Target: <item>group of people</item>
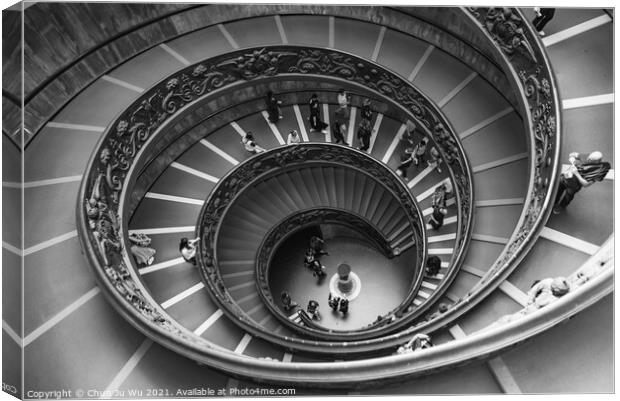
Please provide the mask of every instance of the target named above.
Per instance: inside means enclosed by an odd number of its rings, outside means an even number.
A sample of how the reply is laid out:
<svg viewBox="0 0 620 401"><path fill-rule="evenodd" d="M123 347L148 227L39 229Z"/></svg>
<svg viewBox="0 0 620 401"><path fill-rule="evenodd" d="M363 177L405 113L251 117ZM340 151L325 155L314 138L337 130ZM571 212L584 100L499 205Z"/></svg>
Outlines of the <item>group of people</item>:
<svg viewBox="0 0 620 401"><path fill-rule="evenodd" d="M345 138L345 134L348 130L347 125L350 115L350 96L344 89L340 89L338 96L338 107L334 114L334 125L332 129L333 140L337 143L341 143L346 145L350 145ZM360 122L358 126L357 134L360 150L365 151L369 151L372 134L372 130L371 123L373 116L370 99L364 99L360 111Z"/></svg>
<svg viewBox="0 0 620 401"><path fill-rule="evenodd" d="M341 143L347 145L351 145L346 141L345 136L348 130L347 125L349 123L351 102L350 96L344 89L340 89L337 96L338 105L333 117L332 133L334 143ZM373 117L373 112L371 108L371 100L365 99L360 110L360 120L357 132L360 150L367 151L370 147L372 132L371 122ZM322 106L317 93L313 93L308 103L309 109L309 114L310 132L320 132L326 135L329 125L322 118ZM275 124L282 119L282 115L280 107L283 102L277 99L273 91L268 91L266 98L266 109L269 122ZM258 153L263 150L256 145L253 137L241 140L247 150L252 153ZM295 144L300 142L299 134L294 129L289 132L287 140L287 144Z"/></svg>
<svg viewBox="0 0 620 401"><path fill-rule="evenodd" d="M346 315L348 313L349 307L349 300L344 297L340 297L334 296L330 293L328 299L328 304L333 311L336 312L340 312Z"/></svg>
<svg viewBox="0 0 620 401"><path fill-rule="evenodd" d="M299 305L297 302L293 301L290 295L286 290L281 293L281 301L283 309L288 312L297 308ZM320 320L321 316L319 312L319 303L315 300L309 300L306 310L306 314L313 320Z"/></svg>
<svg viewBox="0 0 620 401"><path fill-rule="evenodd" d="M452 192L452 183L448 180L446 180L436 188L432 195L432 212L431 216L428 221L428 223L434 230L438 230L443 226L444 222L444 217L448 214L447 205L447 198Z"/></svg>
<svg viewBox="0 0 620 401"><path fill-rule="evenodd" d="M425 135L418 141L416 140L415 127L412 122L408 122L407 127L403 139L406 143L405 148L400 158L400 163L396 171L398 175L402 177L407 181L408 169L414 165L417 170L420 166L434 168L440 173L442 172L440 165L442 160L438 149L434 146L429 147L429 138Z"/></svg>
<svg viewBox="0 0 620 401"><path fill-rule="evenodd" d="M151 242L151 238L144 234L140 233L132 233L128 236L131 243L130 250L136 261L139 267L148 266L152 265L155 259L156 250L150 247Z"/></svg>
<svg viewBox="0 0 620 401"><path fill-rule="evenodd" d="M325 243L323 239L317 236L311 236L308 248L305 255L304 262L305 267L311 270L314 277L318 277L319 282L327 276L325 267L320 261L321 256L330 255L325 249ZM335 296L330 292L328 299L328 306L335 312L339 312L345 315L349 312L349 300L344 297ZM281 303L284 310L289 312L299 306L298 302L293 301L290 295L286 290L281 293ZM307 316L315 320L320 320L321 318L319 311L319 302L315 300L310 300L306 309Z"/></svg>
<svg viewBox="0 0 620 401"><path fill-rule="evenodd" d="M324 240L316 236L312 236L310 240L310 244L304 258L304 266L312 271L313 276L318 277L320 281L327 275L325 266L320 262L320 258L324 255L328 255L324 248Z"/></svg>
<svg viewBox="0 0 620 401"><path fill-rule="evenodd" d="M151 238L142 233L132 233L128 236L131 243L130 249L139 267L149 266L152 265L155 259L156 250L150 247L151 242ZM179 247L179 251L186 262L196 265L196 247L200 237L190 240L185 237L180 239Z"/></svg>

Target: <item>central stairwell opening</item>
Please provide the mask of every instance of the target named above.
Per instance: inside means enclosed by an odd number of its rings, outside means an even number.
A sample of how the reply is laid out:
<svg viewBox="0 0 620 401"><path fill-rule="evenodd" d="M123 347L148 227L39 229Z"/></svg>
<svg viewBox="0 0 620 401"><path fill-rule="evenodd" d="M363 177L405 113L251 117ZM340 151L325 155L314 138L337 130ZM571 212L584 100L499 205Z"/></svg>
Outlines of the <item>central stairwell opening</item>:
<svg viewBox="0 0 620 401"><path fill-rule="evenodd" d="M305 309L310 300L318 301L321 317L314 322L325 329L341 331L361 329L386 315L397 307L408 295L410 284L414 278L415 254L414 250L409 250L391 259L371 240L363 233L340 224L320 224L301 229L290 235L276 250L270 267L269 284L274 299L279 299L281 293L286 291L299 306L295 309ZM349 305L347 313L332 309L328 304L329 295L337 296L338 292L331 290L338 278L338 267L343 263L351 266L351 273L355 279L355 287L346 295ZM303 259L308 247L309 240L313 235L324 239L327 254L320 257L320 263L325 266L327 275L323 278L314 277L312 270L304 266ZM293 315L293 311L288 311L280 304L281 311Z"/></svg>

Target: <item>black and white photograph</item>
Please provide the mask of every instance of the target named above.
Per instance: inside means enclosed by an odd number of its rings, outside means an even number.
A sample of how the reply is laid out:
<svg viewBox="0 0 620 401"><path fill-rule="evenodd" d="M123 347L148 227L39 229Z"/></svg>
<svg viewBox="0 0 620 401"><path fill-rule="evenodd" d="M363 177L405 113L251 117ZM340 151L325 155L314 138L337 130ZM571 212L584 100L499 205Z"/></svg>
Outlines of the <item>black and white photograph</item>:
<svg viewBox="0 0 620 401"><path fill-rule="evenodd" d="M445 396L576 395L615 393L614 204L614 3L518 4L384 3L376 2L314 2L44 1L2 2L2 399L149 399Z"/></svg>

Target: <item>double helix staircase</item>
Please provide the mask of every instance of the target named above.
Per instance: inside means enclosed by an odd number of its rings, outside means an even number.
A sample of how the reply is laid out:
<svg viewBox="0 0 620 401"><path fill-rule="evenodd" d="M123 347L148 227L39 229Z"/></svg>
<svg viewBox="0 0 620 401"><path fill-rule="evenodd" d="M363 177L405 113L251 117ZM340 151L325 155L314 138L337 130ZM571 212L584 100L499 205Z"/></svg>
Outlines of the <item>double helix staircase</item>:
<svg viewBox="0 0 620 401"><path fill-rule="evenodd" d="M71 99L29 142L24 152L24 292L24 362L30 370L25 379L26 388L85 387L116 389L145 388L154 383L170 388L182 386L253 386L206 366L201 366L152 341L123 320L101 295L81 254L72 206L89 156L104 128L141 93L136 88L147 88L185 66L174 53L192 63L238 49L285 43L329 47L365 57L411 81L437 105L458 135L473 172L473 233L463 262L446 289L434 294L448 273L457 234L458 217L456 201L450 201L444 227L436 232L427 227L427 253L439 255L443 263L440 275L424 278L413 304L429 303L417 322L423 325L440 303L454 305L472 291L501 255L519 221L528 193L530 156L522 117L512 103L479 73L444 50L400 29L337 15L291 15L281 10L270 15L227 21L174 38L118 65ZM237 118L205 133L150 181L148 190L126 222L128 231L148 234L157 253L155 264L136 271L152 299L184 329L201 338L218 352L242 355L249 359L272 358L304 372L337 370L343 358L313 352L297 352L249 333L226 314L210 296L198 270L179 257L179 237L193 237L203 202L229 171L252 157L240 144L241 134L252 130L259 144L268 150L281 146L288 130L297 129L305 142L331 141L331 136L309 131L306 105L297 101L283 106L283 119L275 125L267 123L263 112L239 112ZM392 245L414 252L399 210L379 184L359 172L327 166L309 166L299 171L275 176L251 190L226 215L218 244L220 273L232 297L257 324L283 337L298 338L299 334L280 324L260 301L252 279L256 249L271 226L294 211L317 206L343 208L368 217L386 236ZM613 180L607 179L581 192L566 213L551 217L528 254L513 271L478 304L433 331L433 342L454 351L500 317L522 309L528 288L535 279L573 273L595 253L613 232L611 224ZM612 25L601 10L566 10L559 11L547 30L548 36L594 19L599 22L585 32L546 46L565 102L562 156L573 150L611 149L611 103L596 103L583 106L570 99L612 93L609 52L605 44L611 37ZM524 392L544 392L571 388L576 364L562 362L569 356L553 353L558 338L577 353L575 357L588 367L607 363L605 345L611 342L605 316L609 316L610 296L558 328L550 328L532 341L502 353L501 360ZM405 381L370 393L498 392L511 388L493 378L500 366L478 362L473 351L468 365ZM407 122L391 109L374 110L370 156L395 170L406 144L400 140ZM410 180L404 183L416 199L422 214L428 219L432 190L450 176L443 164L442 173L426 167L410 171ZM14 169L20 154L5 134L3 141L4 182L20 182L20 172ZM18 276L19 255L3 246L5 284ZM20 204L20 190L4 184L4 205ZM335 109L333 93L316 88L326 102L323 115L329 120ZM353 144L360 111L353 107L346 140ZM5 308L3 322L15 329L21 326L22 316ZM3 242L19 248L19 237L6 227ZM544 374L532 374L548 368L562 388L556 389ZM607 388L606 375L600 375L589 388ZM298 392L348 393L349 389L304 390ZM6 342L4 355L15 355L14 342ZM359 356L360 363L374 364L374 356ZM136 367L125 373L122 368L130 358ZM587 337L592 345L587 351L579 347ZM396 349L394 345L381 351L386 358ZM15 214L3 208L6 223ZM589 51L596 51L598 62L593 63ZM350 373L365 378L350 364ZM65 369L49 369L51 361Z"/></svg>

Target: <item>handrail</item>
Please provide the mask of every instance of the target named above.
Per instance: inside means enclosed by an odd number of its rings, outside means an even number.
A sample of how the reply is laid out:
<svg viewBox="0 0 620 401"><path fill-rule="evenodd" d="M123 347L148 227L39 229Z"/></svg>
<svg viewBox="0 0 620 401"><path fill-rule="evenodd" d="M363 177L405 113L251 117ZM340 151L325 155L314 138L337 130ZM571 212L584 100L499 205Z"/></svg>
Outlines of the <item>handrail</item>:
<svg viewBox="0 0 620 401"><path fill-rule="evenodd" d="M469 235L468 227L472 217L470 168L459 143L448 122L436 106L410 83L369 61L341 52L297 46L274 46L224 54L186 68L159 83L143 94L109 126L96 147L86 170L79 195L78 219L80 236L97 277L114 296L125 300L120 303L123 315L139 316L137 326L146 331L153 329L158 332L162 342L169 342L178 335L193 336L179 325L151 298L127 252L127 226L120 221L124 203L132 191L127 188L136 172L133 163L141 154L140 150L153 145L158 133L186 107L193 105L199 99L239 83L273 77L277 75L339 78L348 81L351 86L359 85L396 103L413 117L436 145L444 160L451 160L448 167L456 188L459 230L457 241L461 246L454 258L462 257ZM360 351L369 352L376 344L364 344ZM351 352L350 348L343 346L343 352ZM143 325L155 327L147 330Z"/></svg>
<svg viewBox="0 0 620 401"><path fill-rule="evenodd" d="M570 275L565 278L569 286L569 293L575 291L580 287L599 276L605 274L606 271L613 270L614 264L614 252L613 241L614 235L612 234L608 239L586 262ZM536 310L535 304L528 304L523 308L509 315L504 316L495 322L486 327L478 331L487 330L504 325L512 321L520 319ZM557 302L558 298L550 302Z"/></svg>
<svg viewBox="0 0 620 401"><path fill-rule="evenodd" d="M357 382L411 374L487 354L506 346L505 338L524 338L543 327L549 327L587 304L599 299L605 291L610 291L610 273L606 272L583 286L573 296L569 294L543 310L544 314L561 311L549 321L541 322L538 314L527 317L521 324L519 333L502 330L468 337L413 356L387 357L357 362L314 364L293 363L284 367L278 363L241 358L222 351L175 324L147 295L131 285L139 285L139 277L127 267L131 264L123 247L123 229L117 220L118 202L130 162L137 150L168 117L184 104L183 95L193 96L191 91L182 93L177 92L179 82L169 81L170 87L160 93L168 93L167 97L155 99L167 104L171 99L179 104L164 112L164 119L160 121L153 109L154 103L147 101L140 110L144 126L137 127L127 136L127 125L118 127L116 142L108 142L111 129L107 131L92 157L80 191L80 205L88 198L90 203L77 211L81 238L97 276L118 309L135 325L150 336L181 353L211 364L223 370L255 378L280 382L332 383ZM549 207L556 185L559 156L559 100L550 66L541 44L518 10L473 9L468 11L462 9L463 16L479 21L481 34L496 42L500 53L527 110L528 132L536 152L531 159L532 173L530 187L532 194L526 200L527 210L523 215L506 251L468 301L459 303L453 309L463 313L488 290L501 280L520 260L531 246L550 211ZM243 76L236 79L253 79L274 73L272 59L267 58L254 76ZM374 89L386 96L389 86ZM211 75L221 86L225 77ZM212 70L196 72L201 75L217 72ZM566 305L576 299L584 302ZM327 54L336 52L316 50ZM310 72L297 69L296 73ZM533 55L535 60L525 60Z"/></svg>
<svg viewBox="0 0 620 401"><path fill-rule="evenodd" d="M523 104L522 108L525 112L524 124L530 146L530 175L524 207L516 227L499 257L475 286L447 311L417 325L416 331L432 332L445 327L451 322L474 307L503 282L516 267L534 245L551 212L558 184L561 130L560 126L561 114L561 104L555 78L548 57L538 36L518 9L506 8L461 8L464 17L471 20L495 47L498 59L503 60L504 68Z"/></svg>

